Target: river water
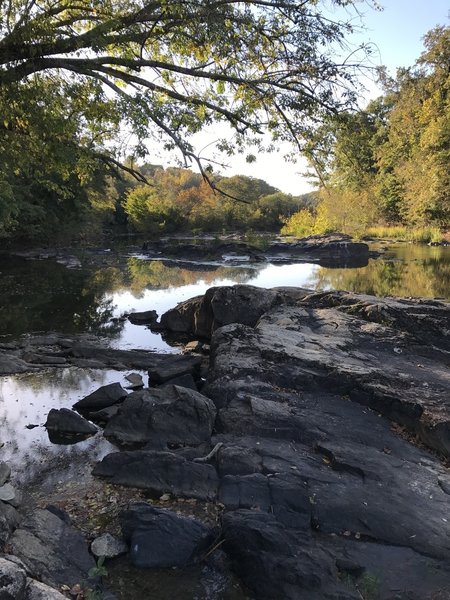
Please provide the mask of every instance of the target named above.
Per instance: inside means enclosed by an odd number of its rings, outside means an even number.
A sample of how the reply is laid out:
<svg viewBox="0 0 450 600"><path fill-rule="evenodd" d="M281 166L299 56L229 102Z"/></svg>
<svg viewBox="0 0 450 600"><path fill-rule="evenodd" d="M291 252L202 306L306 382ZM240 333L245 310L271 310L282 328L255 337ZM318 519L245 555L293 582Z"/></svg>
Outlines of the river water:
<svg viewBox="0 0 450 600"><path fill-rule="evenodd" d="M133 325L122 316L130 312L154 309L161 314L181 301L203 293L210 287L243 283L264 287L296 286L319 290L339 289L382 296L388 295L450 299L450 247L433 247L404 244L378 244L372 248L380 251L381 255L362 268L325 268L313 263L281 265L249 262L180 266L160 260L151 260L132 249L81 255L81 267L69 268L52 260L31 260L0 256L0 343L8 343L25 334L54 331L66 333L88 332L102 337L115 348L143 348L166 352L178 351L145 327ZM62 446L51 444L42 425L50 408L71 407L75 402L101 385L116 381L125 384L126 373L72 368L53 368L40 373L0 377L0 459L11 463L16 481L26 484L45 480L46 485L58 485L83 474L86 465L113 450L112 446L98 435L82 443ZM141 587L133 592L133 599L172 600L194 598L201 600L244 600L243 592L213 574L196 571L188 574L142 578Z"/></svg>

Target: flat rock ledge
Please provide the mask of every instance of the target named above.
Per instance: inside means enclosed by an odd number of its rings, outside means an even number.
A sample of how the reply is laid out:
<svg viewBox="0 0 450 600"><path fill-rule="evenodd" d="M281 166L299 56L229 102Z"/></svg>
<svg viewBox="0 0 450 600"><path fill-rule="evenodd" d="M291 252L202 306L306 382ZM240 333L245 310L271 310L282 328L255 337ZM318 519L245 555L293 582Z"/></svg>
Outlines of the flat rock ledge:
<svg viewBox="0 0 450 600"><path fill-rule="evenodd" d="M183 445L181 440L171 449L144 448L107 455L94 471L114 483L140 487L157 496L166 493L218 502L223 506L221 544L240 577L257 600L352 600L374 598L381 600L443 600L450 597L450 473L436 453L430 452L425 445L447 458L450 453L450 371L450 305L435 301L372 297L341 292L312 293L307 290L289 288L266 290L245 286L210 289L204 296L182 304L161 319L168 326L211 341L211 358L206 384L200 391L215 404L216 414L211 438L198 446Z"/></svg>

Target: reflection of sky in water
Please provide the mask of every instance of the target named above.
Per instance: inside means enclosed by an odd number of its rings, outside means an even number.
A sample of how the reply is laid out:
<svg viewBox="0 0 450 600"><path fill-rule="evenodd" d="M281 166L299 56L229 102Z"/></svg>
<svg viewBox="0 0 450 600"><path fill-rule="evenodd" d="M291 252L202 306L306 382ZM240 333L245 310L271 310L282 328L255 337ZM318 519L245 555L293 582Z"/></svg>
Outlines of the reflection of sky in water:
<svg viewBox="0 0 450 600"><path fill-rule="evenodd" d="M219 277L207 283L202 279L193 284L156 290L152 289L145 289L140 292L138 297L128 290L114 293L111 300L115 307L115 316L134 311L156 310L159 316L179 303L195 296L204 294L209 287L231 285L235 284L235 279ZM311 280L315 272L320 268L316 265L308 264L269 265L259 271L255 270L255 276L247 279L246 284L262 287L295 286L301 287L311 285ZM153 334L147 327L133 325L126 321L120 335L112 341L111 346L118 348L137 348L154 349L160 351L174 351L161 338L160 334Z"/></svg>
<svg viewBox="0 0 450 600"><path fill-rule="evenodd" d="M31 480L47 469L64 471L81 463L89 463L100 458L112 450L113 446L104 439L101 433L85 441L70 446L50 444L46 430L43 425L51 408L71 408L74 403L102 385L119 381L125 388L127 383L124 376L131 371L121 372L109 370L90 370L74 368L50 369L43 372L5 377L0 377L0 441L4 444L0 451L0 460L8 461L12 469L14 477L23 480ZM29 430L25 427L30 424L40 426Z"/></svg>

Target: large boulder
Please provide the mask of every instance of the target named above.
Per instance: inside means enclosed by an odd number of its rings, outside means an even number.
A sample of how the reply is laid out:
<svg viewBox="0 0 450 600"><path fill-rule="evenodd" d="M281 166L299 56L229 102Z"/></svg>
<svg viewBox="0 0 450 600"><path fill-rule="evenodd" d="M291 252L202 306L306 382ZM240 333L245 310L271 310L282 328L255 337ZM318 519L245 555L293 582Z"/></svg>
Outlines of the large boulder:
<svg viewBox="0 0 450 600"><path fill-rule="evenodd" d="M217 494L218 482L216 470L212 465L193 462L173 453L140 450L138 451L128 451L109 454L99 463L95 467L93 471L94 475L106 478L110 483L139 488L145 490L151 495L158 498L166 492L176 497L195 498L205 500L214 500Z"/></svg>
<svg viewBox="0 0 450 600"><path fill-rule="evenodd" d="M122 514L121 520L124 537L128 540L130 547L130 559L135 566L143 568L154 568L183 567L200 559L214 540L214 532L196 519L181 516L169 510L156 508L144 503L138 503L133 505Z"/></svg>
<svg viewBox="0 0 450 600"><path fill-rule="evenodd" d="M86 543L81 533L76 530L49 510L37 509L25 518L9 539L9 546L13 554L19 558L25 565L29 574L33 577L52 587L58 587L63 584L71 586L81 583L87 579L89 570L95 566L95 561L88 551Z"/></svg>
<svg viewBox="0 0 450 600"><path fill-rule="evenodd" d="M201 297L197 297L178 304L175 308L164 313L161 318L161 324L164 329L175 332L186 333L198 338L209 338L214 330L221 326L233 323L240 323L247 325L254 326L262 314L280 301L280 295L277 291L264 289L246 285L238 285L226 287L211 288Z"/></svg>
<svg viewBox="0 0 450 600"><path fill-rule="evenodd" d="M208 398L193 390L182 387L170 385L163 388L156 388L134 392L125 400L117 415L112 417L107 423L104 434L107 439L122 445L142 445L146 444L150 447L165 449L183 446L197 446L205 442L209 442L214 424L216 413L216 409L213 402Z"/></svg>

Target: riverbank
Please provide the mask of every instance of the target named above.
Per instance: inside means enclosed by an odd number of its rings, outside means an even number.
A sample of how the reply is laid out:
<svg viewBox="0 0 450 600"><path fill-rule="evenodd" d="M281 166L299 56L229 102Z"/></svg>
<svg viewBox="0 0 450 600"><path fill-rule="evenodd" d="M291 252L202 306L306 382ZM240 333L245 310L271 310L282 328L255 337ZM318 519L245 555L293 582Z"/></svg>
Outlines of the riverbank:
<svg viewBox="0 0 450 600"><path fill-rule="evenodd" d="M162 318L159 326L203 343L189 345L190 355L164 358L172 376L191 376L190 388L170 385L170 378L155 377L155 365L142 367L150 371L150 387L126 394L106 421L104 435L123 449L106 455L93 471L108 484L93 485L91 503L86 499L87 512L96 524L85 534L89 537L105 532L123 535L132 548L135 540L158 535L158 555L167 555L180 534L161 537L155 529L154 516L162 507L174 533L179 530L178 512L193 517L197 534L189 533L190 553L181 560L188 563L219 555L221 564L207 568L229 571L228 561L255 598L324 598L437 599L450 594L448 499L450 478L446 464L450 452L448 391L450 387L448 368L450 305L438 301L388 299L338 292L313 293L309 290L286 288L267 290L245 286L216 288L173 309ZM132 564L156 567L144 542L143 554L130 553ZM78 525L84 522L75 501L65 503L55 495L51 499L67 509ZM132 491L119 500L123 484ZM131 513L125 509L129 501L142 501L131 505ZM98 348L97 360L106 355Z"/></svg>

